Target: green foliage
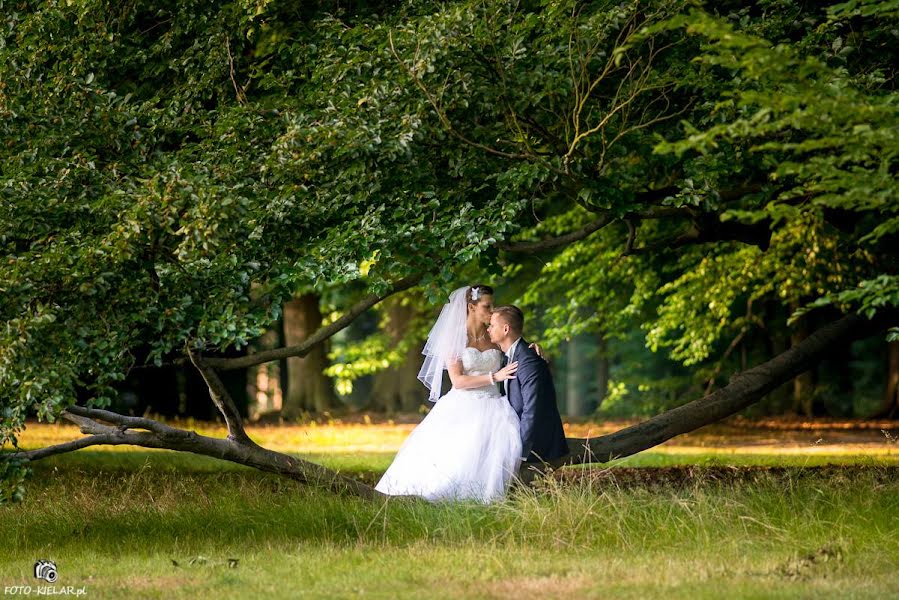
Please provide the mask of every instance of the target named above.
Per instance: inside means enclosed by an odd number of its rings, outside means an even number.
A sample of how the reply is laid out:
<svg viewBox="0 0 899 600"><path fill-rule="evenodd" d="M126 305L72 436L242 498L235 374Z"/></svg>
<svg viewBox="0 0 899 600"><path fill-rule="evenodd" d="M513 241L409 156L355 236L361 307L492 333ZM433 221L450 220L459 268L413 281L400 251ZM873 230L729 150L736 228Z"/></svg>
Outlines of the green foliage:
<svg viewBox="0 0 899 600"><path fill-rule="evenodd" d="M794 313L790 319L797 319L813 308L836 304L845 312L856 312L871 318L880 309L887 306L899 306L899 276L882 274L874 278L861 281L856 288L844 290L834 294L822 297ZM894 334L887 338L891 341L896 339ZM896 328L892 328L894 333Z"/></svg>
<svg viewBox="0 0 899 600"><path fill-rule="evenodd" d="M433 301L455 282L457 267L497 255L492 246L522 229L522 212L566 190L565 170L581 173L594 164L634 163L620 153L582 149L583 159L563 161L564 137L555 116L570 102L568 39L575 33L586 50L608 54L626 22L638 15L636 4L598 6L571 21L572 2L526 9L501 3L407 4L394 11L357 7L335 12L315 4L298 11L273 2L115 4L94 2L36 4L5 12L0 49L3 136L0 220L2 314L7 325L0 335L0 397L4 402L3 439L11 439L29 409L50 420L79 395L103 406L116 394L115 386L135 364L159 363L188 345L211 351L244 346L278 318L281 301L300 287L362 283L358 290L384 291L390 281L413 272L425 273L424 287ZM540 113L531 129L548 128L542 140L524 131L515 114ZM593 205L621 204L628 195L607 193L589 196ZM602 115L602 106L585 105L584 125ZM618 74L624 92L634 83ZM645 166L631 165L623 181Z"/></svg>
<svg viewBox="0 0 899 600"><path fill-rule="evenodd" d="M23 501L25 490L24 483L26 478L31 474L31 469L26 466L26 461L14 457L10 454L3 452L0 456L0 507L12 503L17 503Z"/></svg>
<svg viewBox="0 0 899 600"><path fill-rule="evenodd" d="M602 330L613 339L645 326L649 344L684 364L699 365L753 320L746 307L766 301L797 305L830 302L870 312L895 308L893 244L898 234L894 3L846 2L801 18L790 2L771 2L759 13L725 3L717 16L676 0L579 3L572 0L524 4L490 1L292 4L272 1L125 3L89 1L1 4L0 60L0 310L6 327L0 330L0 439L12 441L30 410L48 421L78 398L105 405L134 364L162 363L190 346L211 352L244 346L279 318L281 301L299 289L344 289L347 303L365 292L384 292L396 278L423 273L422 290L433 303L475 269L526 282L521 301L535 313L550 346L581 332ZM615 223L558 253L541 264L497 251L498 243L567 233L592 221L600 213ZM673 242L710 216L716 227L754 223L772 229L772 247L765 252L725 235L682 245ZM396 359L377 337L362 349L382 355L354 375ZM678 216L635 218L661 208ZM840 296L860 288L866 297Z"/></svg>
<svg viewBox="0 0 899 600"><path fill-rule="evenodd" d="M829 233L833 243L845 248L844 257L828 257L823 264L856 273L845 285L854 286L859 275L891 268L889 247L899 233L899 205L894 201L899 191L894 175L899 161L898 125L899 103L887 65L865 64L863 69L853 69L846 57L853 49L843 44L841 18L848 17L856 2L837 6L809 37L832 33L832 52L810 56L784 42L776 45L699 12L670 21L707 41L709 50L698 60L701 65L727 70L733 80L721 90L722 101L714 109L720 122L704 129L688 128L689 137L657 145L657 151L679 155L688 150L713 155L721 145L745 145L747 151L761 157L768 181L782 188L773 200L752 209L729 209L723 217L757 220L769 218L773 226L811 219L827 221L840 228ZM840 291L840 287L811 286L804 297L829 298ZM879 301L868 305L867 316L873 316L878 307L897 307L894 297L884 294ZM882 11L861 10L865 16L895 16L881 3ZM888 21L871 24L887 28ZM867 34L876 42L878 33Z"/></svg>
<svg viewBox="0 0 899 600"><path fill-rule="evenodd" d="M522 296L520 305L540 316L536 321L544 332L540 340L552 349L563 341L581 333L601 330L606 337L619 338L626 336L636 322L647 316L646 304L659 285L658 276L642 257L624 257L621 242L624 227L609 227L582 242L567 247L541 266L537 278ZM557 235L590 217L578 206L570 212L543 221L533 231L539 235ZM509 276L518 275L523 267L516 264Z"/></svg>
<svg viewBox="0 0 899 600"><path fill-rule="evenodd" d="M6 326L0 334L0 397L3 403L3 440L11 439L30 409L49 420L80 394L103 406L115 395L115 386L134 364L162 361L188 344L211 351L244 346L278 318L282 300L301 286L363 282L358 291L383 291L391 280L419 270L434 293L454 278L453 266L473 261L511 227L524 203L479 192L485 184L477 178L462 179L447 170L452 153L410 150L440 135L388 48L387 28L375 14L357 28L348 28L337 16L315 8L302 15L272 5L180 3L111 5L98 2L39 5L5 12L0 49L3 148L0 184L0 240L4 253L0 275L0 307Z"/></svg>
<svg viewBox="0 0 899 600"><path fill-rule="evenodd" d="M835 292L849 285L857 285L872 269L868 255L839 246L839 237L812 213L798 216L778 229L772 237L771 246L765 253L751 245L721 245L712 252L692 251L679 257L680 276L657 289L661 300L658 310L658 317L647 331L647 342L652 349L671 347L671 356L687 365L699 363L710 357L717 341L734 337L747 328L767 328L760 312L767 302L774 302L788 307L799 306L805 299Z"/></svg>
<svg viewBox="0 0 899 600"><path fill-rule="evenodd" d="M645 329L647 346L693 368L694 382L719 370L707 362L723 353L727 345L759 332L770 339L794 324L769 321L770 308L836 305L845 312L860 311L867 316L899 306L889 284L894 279L899 190L896 186L899 110L895 88L895 11L884 3L847 3L808 13L788 3L772 2L765 13L722 4L719 15L692 9L645 27L622 51L670 31L682 36L673 53L679 60L679 89L693 97L677 128L655 123L647 140L652 150L642 150L638 137L629 138L642 185L649 190L667 187L673 179L679 189L658 204L718 213L722 223L758 223L771 228L771 243L767 250L728 239L679 248L673 242L692 231L690 222L641 221L635 227L636 246L648 249L626 257L628 233L623 224L611 226L560 252L540 266L521 302L540 315L541 339L552 345L586 331L598 331L618 341L619 380L613 375L612 405L633 403L633 393L646 388L643 403L658 408L664 380L695 395L696 389L654 370L655 387L638 373L646 359L624 342L634 329ZM532 238L569 232L595 219L588 211L560 210L528 231ZM586 207L611 209L624 216L647 207L631 200L593 203L595 183L578 194ZM534 269L533 262L511 265L506 274L519 277ZM660 172L647 168L647 159L667 167ZM621 195L623 179L611 185Z"/></svg>

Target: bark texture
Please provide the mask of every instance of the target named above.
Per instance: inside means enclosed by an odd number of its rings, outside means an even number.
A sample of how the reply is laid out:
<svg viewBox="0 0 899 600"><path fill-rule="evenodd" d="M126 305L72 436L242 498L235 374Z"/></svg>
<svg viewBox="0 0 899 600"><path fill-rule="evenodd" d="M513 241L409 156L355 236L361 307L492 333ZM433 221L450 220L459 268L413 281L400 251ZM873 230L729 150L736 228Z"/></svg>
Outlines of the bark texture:
<svg viewBox="0 0 899 600"><path fill-rule="evenodd" d="M793 380L793 412L798 415L809 417L815 416L814 403L817 380L815 369L812 368L796 376ZM809 335L805 316L798 321L790 336L791 346L796 346L802 343ZM793 304L790 309L794 311L799 308L799 304Z"/></svg>
<svg viewBox="0 0 899 600"><path fill-rule="evenodd" d="M597 361L596 365L597 369L596 376L596 408L598 409L602 404L607 396L610 377L610 363L607 340L602 331L597 334Z"/></svg>

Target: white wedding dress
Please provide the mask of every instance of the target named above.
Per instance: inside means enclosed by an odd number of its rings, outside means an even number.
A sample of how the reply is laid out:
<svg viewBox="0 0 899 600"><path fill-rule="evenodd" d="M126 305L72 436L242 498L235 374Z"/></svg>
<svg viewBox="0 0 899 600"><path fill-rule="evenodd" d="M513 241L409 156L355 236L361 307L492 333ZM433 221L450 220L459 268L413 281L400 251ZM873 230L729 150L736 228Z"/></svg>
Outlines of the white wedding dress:
<svg viewBox="0 0 899 600"><path fill-rule="evenodd" d="M521 447L518 416L494 384L482 388L452 389L438 400L434 407L404 442L393 462L374 489L389 495L417 495L432 501L473 499L485 503L503 498L520 461ZM483 351L468 346L462 353L463 374L468 375L483 375L499 369L502 353L495 349Z"/></svg>

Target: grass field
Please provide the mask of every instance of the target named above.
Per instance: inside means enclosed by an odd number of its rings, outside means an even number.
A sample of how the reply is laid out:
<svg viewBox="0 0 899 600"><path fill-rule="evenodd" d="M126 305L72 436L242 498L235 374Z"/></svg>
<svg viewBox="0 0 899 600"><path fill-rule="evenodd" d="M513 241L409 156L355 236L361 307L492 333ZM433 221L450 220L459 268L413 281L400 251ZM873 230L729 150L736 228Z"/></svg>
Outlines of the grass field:
<svg viewBox="0 0 899 600"><path fill-rule="evenodd" d="M572 470L533 489L515 489L505 502L487 507L460 503L434 505L405 501L365 502L305 489L291 481L205 457L125 448L85 450L35 463L24 503L0 509L0 530L5 550L0 557L0 589L38 584L31 571L37 558L55 560L60 575L55 587L74 586L93 598L185 598L205 595L226 598L650 598L899 598L899 446L877 430L735 428L718 427L607 466ZM250 435L266 447L292 452L372 482L384 471L411 424L337 424L250 428ZM34 447L79 436L72 426L34 425L22 437L23 447ZM621 424L582 424L569 427L569 434L582 435L579 426L601 432ZM206 426L205 433L222 434L219 428Z"/></svg>

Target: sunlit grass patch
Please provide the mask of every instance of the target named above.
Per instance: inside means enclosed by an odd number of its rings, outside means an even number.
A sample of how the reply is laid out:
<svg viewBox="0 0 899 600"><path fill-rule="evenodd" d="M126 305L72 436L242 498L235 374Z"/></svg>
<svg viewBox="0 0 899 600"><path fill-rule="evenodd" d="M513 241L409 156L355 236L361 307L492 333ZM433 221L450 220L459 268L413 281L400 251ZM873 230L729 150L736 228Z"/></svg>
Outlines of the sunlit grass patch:
<svg viewBox="0 0 899 600"><path fill-rule="evenodd" d="M782 423L790 428L778 429L769 424L755 429L745 424L739 427L725 424L711 426L680 436L652 449L653 454L744 456L749 455L845 456L856 455L878 456L892 461L899 457L899 445L894 434L880 432L876 423L824 423L817 429L802 423ZM395 453L414 427L414 423L344 423L337 420L321 424L314 421L300 424L268 425L248 425L247 431L251 438L262 446L283 452L312 455L341 454L372 455ZM30 449L64 442L84 437L75 425L64 422L54 424L30 423L20 437L20 447ZM629 422L565 423L566 434L570 437L587 437L604 435L633 423ZM226 429L217 423L187 421L174 421L174 426L192 429L202 434L221 438L227 435ZM129 450L127 446L96 446L91 451L121 452ZM847 432L850 426L859 430L855 433Z"/></svg>

